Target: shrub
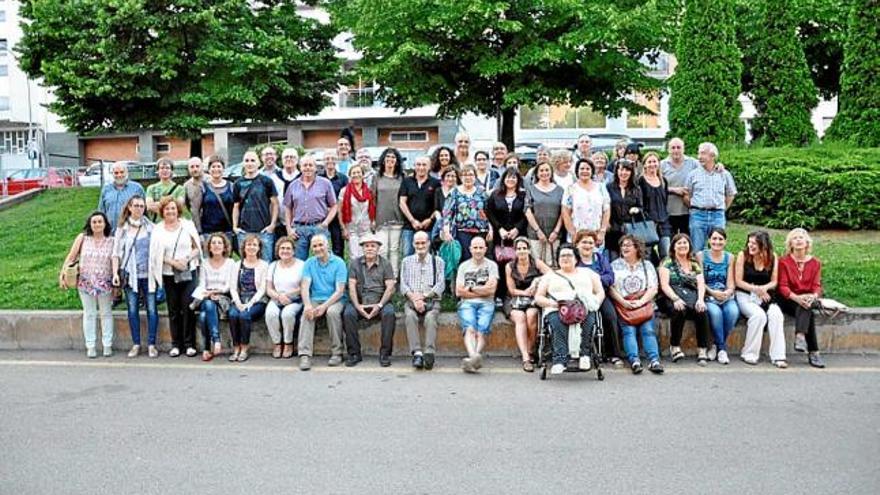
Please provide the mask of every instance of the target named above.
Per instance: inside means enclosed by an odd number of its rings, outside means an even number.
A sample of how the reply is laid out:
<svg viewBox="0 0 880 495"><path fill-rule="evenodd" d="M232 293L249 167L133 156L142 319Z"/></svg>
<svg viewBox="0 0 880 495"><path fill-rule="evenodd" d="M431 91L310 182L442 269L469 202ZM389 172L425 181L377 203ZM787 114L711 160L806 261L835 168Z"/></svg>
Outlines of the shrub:
<svg viewBox="0 0 880 495"><path fill-rule="evenodd" d="M742 108L738 98L741 91L741 54L736 44L734 10L732 0L685 0L686 9L676 51L679 64L670 80L670 135L681 137L690 149L695 149L701 141L711 141L717 144L731 144L743 142L745 129L739 118Z"/></svg>
<svg viewBox="0 0 880 495"><path fill-rule="evenodd" d="M813 147L801 149L772 148L727 150L721 153L721 160L734 176L739 192L730 210L730 218L773 228L803 227L808 228L880 229L880 149L850 150L840 147Z"/></svg>
<svg viewBox="0 0 880 495"><path fill-rule="evenodd" d="M846 42L844 46L844 59L841 78L841 91L839 97L839 111L826 135L829 140L843 141L862 146L880 146L880 81L877 76L880 63L880 0L859 0L853 2L849 17Z"/></svg>
<svg viewBox="0 0 880 495"><path fill-rule="evenodd" d="M811 121L811 109L816 106L818 92L811 78L802 46L796 34L796 17L793 11L793 0L776 0L762 3L761 8L763 21L758 29L760 33L752 48L755 54L755 63L752 69L754 84L752 92L757 114L752 123L753 138L769 146L804 146L816 140L816 134Z"/></svg>

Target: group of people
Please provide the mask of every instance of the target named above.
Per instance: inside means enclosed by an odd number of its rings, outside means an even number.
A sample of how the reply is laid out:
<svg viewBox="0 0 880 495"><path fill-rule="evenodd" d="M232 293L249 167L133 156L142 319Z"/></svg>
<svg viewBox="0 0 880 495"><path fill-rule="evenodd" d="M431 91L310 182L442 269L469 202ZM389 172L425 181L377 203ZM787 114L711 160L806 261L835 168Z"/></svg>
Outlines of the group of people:
<svg viewBox="0 0 880 495"><path fill-rule="evenodd" d="M591 369L592 328L601 322L606 356L615 368L628 365L635 374L643 372L642 354L649 372L663 373L655 327L655 308L670 316L670 359L676 363L684 357L681 344L685 320L693 319L698 347L697 364L728 363L727 340L741 314L748 321L741 359L757 365L765 326L770 336L770 361L780 369L788 366L782 325L784 312L796 317L795 350L808 353L810 365L823 368L812 311L822 293L820 262L811 255L812 239L802 228L789 232L783 257L776 257L767 232L754 231L740 254L727 252L726 213L737 192L734 179L718 160L718 150L711 142L699 145L697 161L685 155L681 139L671 139L665 160L632 144L621 144L611 158L592 149L589 135L579 136L575 151L538 149L536 165L522 175L520 158L498 142L490 152L471 152L468 134L458 133L453 148L444 146L414 160L411 174L405 174L401 154L393 147L382 151L375 171L369 153L355 148L347 136L323 156L322 172L314 155L300 156L295 147L282 150L280 168L274 147L244 154L243 176L234 182L224 178L225 162L220 156L189 159L189 178L182 186L173 181L173 162L161 158L157 164L158 181L145 189L128 179L124 164L113 165L113 182L103 187L99 204L72 245L59 276L61 286L73 285L64 273L78 262L76 285L84 307L83 328L88 357L97 357L97 321L101 323L104 356L112 355L113 324L110 312L114 292L124 292L133 344L128 357L141 354L140 305L147 307L147 355L157 357L158 299L167 301L172 357L199 355L195 328L201 328L201 357L208 362L223 351L219 321L227 319L233 347L227 359L238 362L248 361L252 322L264 319L278 360L298 355L300 370L311 369L316 323L325 319L331 340L330 366L356 366L362 359L359 330L371 322L381 323L380 365L390 366L396 322L395 293L400 293L412 366L429 370L434 366L440 301L447 290L458 300L458 315L467 356L461 361L464 372L479 371L496 309L501 306L513 323L524 372L535 371L535 338L542 322L552 335L552 374L563 372L572 358L580 369ZM585 314L571 322L571 302L576 301Z"/></svg>

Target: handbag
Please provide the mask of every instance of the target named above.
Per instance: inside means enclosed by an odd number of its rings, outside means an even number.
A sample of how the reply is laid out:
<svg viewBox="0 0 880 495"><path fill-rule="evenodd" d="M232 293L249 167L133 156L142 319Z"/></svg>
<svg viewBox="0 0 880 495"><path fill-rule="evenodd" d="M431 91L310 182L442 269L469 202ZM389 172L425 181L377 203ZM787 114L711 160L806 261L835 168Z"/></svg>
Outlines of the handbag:
<svg viewBox="0 0 880 495"><path fill-rule="evenodd" d="M192 270L179 270L175 268L172 268L174 282L176 283L189 282L193 280ZM172 257L176 253L176 249L183 231L183 226L180 231L175 242L174 248L172 250Z"/></svg>
<svg viewBox="0 0 880 495"><path fill-rule="evenodd" d="M495 246L494 250L495 258L496 263L500 264L507 263L514 260L516 256L515 249L512 243L508 246L506 240Z"/></svg>
<svg viewBox="0 0 880 495"><path fill-rule="evenodd" d="M79 270L79 262L80 261L76 260L65 266L63 271L63 275L64 285L69 289L75 289L77 286Z"/></svg>
<svg viewBox="0 0 880 495"><path fill-rule="evenodd" d="M685 304L687 308L693 310L695 307L698 297L697 288L690 285L674 285L670 287L675 293ZM681 272L678 263L673 262L673 269L682 280L688 280Z"/></svg>
<svg viewBox="0 0 880 495"><path fill-rule="evenodd" d="M515 296L510 299L510 309L515 310L524 311L534 306L534 299L529 296Z"/></svg>
<svg viewBox="0 0 880 495"><path fill-rule="evenodd" d="M587 318L587 311L583 302L575 296L572 300L557 300L553 297L548 295L552 299L558 302L558 311L560 322L565 325L574 325L581 324ZM568 278L557 272L555 273L565 279L575 293L576 291L574 285Z"/></svg>
<svg viewBox="0 0 880 495"><path fill-rule="evenodd" d="M638 214L642 217L641 221L635 221L635 215L629 223L624 223L623 227L624 233L640 239L646 246L651 246L659 243L659 237L657 233L657 229L654 221L646 218L643 213Z"/></svg>
<svg viewBox="0 0 880 495"><path fill-rule="evenodd" d="M627 325L638 326L652 318L654 313L653 309L653 305L650 301L638 308L627 308L614 300L614 304L619 316L620 321ZM629 294L623 298L627 301L634 301L643 297L648 290L644 289L635 293ZM641 261L645 275L646 285L648 278L647 271L644 260Z"/></svg>

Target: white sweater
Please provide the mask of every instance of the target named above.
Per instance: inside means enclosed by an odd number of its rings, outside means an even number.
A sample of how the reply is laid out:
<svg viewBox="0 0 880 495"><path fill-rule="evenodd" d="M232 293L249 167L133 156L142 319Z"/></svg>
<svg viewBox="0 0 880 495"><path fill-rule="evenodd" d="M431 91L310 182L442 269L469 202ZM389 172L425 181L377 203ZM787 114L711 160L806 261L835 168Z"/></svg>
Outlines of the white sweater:
<svg viewBox="0 0 880 495"><path fill-rule="evenodd" d="M164 222L160 222L154 226L151 236L150 243L149 274L149 291L152 292L163 285L162 275L173 275L173 268L164 262L166 256L174 259L188 256L193 248L197 248L199 255L190 261L188 269L193 270L198 267L201 256L201 244L198 233L192 221L180 218L178 229L169 232L165 227Z"/></svg>

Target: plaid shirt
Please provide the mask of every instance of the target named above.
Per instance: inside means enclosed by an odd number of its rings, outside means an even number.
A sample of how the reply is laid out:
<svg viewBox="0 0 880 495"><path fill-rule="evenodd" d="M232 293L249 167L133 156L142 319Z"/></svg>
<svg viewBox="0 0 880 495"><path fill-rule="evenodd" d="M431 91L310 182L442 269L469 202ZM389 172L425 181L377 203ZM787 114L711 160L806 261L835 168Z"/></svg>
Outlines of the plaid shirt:
<svg viewBox="0 0 880 495"><path fill-rule="evenodd" d="M445 263L440 257L427 254L422 262L419 258L418 253L405 257L401 265L400 282L400 293L405 296L409 293L413 292L421 294L431 293L438 298L442 295L445 285L444 275L445 273Z"/></svg>

